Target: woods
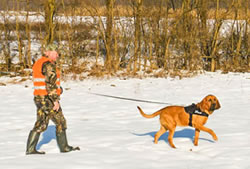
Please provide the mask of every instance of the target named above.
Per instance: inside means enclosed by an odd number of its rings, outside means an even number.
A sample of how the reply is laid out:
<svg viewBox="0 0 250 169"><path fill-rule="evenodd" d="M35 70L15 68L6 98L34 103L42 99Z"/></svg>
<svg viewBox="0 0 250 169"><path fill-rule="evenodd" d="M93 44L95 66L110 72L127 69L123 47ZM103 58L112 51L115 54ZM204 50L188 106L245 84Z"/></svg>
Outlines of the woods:
<svg viewBox="0 0 250 169"><path fill-rule="evenodd" d="M224 72L236 71L245 72L250 72L249 27L250 14L249 10L250 2L242 0L214 0L210 1L202 0L184 0L180 1L162 0L149 1L145 0L110 0L94 1L86 0L82 1L76 0L50 0L33 2L29 0L2 0L1 4L0 19L0 72L4 73L13 72L24 75L26 70L31 68L34 60L41 55L44 46L49 43L57 43L60 48L61 62L60 64L65 73L72 73L79 74L86 72L90 76L117 75L121 73L125 75L135 75L140 71L157 77L162 76L167 76L171 73L178 74L184 71L189 72L200 71L215 71L220 70Z"/></svg>

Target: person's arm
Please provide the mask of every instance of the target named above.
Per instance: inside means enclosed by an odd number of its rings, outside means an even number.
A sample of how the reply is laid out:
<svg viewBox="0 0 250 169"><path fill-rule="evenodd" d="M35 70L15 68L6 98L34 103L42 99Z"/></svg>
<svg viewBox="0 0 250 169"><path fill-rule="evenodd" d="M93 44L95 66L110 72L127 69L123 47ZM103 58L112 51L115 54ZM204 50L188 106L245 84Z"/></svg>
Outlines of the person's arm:
<svg viewBox="0 0 250 169"><path fill-rule="evenodd" d="M57 89L58 87L56 83L57 79L56 69L56 65L50 62L45 62L47 63L44 63L42 68L42 72L45 77L46 89L47 90L49 99L54 103L54 110L58 111L59 107L60 107L59 103L60 97L57 93Z"/></svg>

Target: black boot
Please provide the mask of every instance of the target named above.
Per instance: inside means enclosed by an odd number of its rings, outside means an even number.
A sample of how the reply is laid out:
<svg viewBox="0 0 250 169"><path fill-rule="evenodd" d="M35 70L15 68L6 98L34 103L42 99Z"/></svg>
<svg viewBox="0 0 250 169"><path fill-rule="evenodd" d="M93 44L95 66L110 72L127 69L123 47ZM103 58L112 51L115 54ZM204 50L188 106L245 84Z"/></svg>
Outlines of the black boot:
<svg viewBox="0 0 250 169"><path fill-rule="evenodd" d="M75 147L69 146L67 141L66 132L64 129L61 133L57 133L56 135L57 141L58 147L59 145L60 152L68 152L77 150L81 150L80 149L79 147Z"/></svg>
<svg viewBox="0 0 250 169"><path fill-rule="evenodd" d="M36 147L39 139L40 133L36 132L32 130L31 130L29 134L28 140L27 142L26 155L33 154L45 154L45 152L40 152L36 150Z"/></svg>

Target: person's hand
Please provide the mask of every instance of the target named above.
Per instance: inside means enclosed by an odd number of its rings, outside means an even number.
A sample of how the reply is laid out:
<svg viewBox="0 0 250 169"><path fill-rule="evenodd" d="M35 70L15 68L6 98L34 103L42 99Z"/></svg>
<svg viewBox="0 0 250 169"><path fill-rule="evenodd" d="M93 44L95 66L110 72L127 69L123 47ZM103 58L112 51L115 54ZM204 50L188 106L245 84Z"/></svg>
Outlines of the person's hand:
<svg viewBox="0 0 250 169"><path fill-rule="evenodd" d="M60 105L58 101L54 102L54 105L53 110L58 111L60 107Z"/></svg>

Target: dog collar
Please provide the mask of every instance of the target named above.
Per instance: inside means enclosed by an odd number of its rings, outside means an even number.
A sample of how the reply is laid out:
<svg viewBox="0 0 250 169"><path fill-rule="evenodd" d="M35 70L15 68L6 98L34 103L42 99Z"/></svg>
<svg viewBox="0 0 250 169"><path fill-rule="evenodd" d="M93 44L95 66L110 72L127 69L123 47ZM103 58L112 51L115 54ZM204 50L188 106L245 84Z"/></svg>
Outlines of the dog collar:
<svg viewBox="0 0 250 169"><path fill-rule="evenodd" d="M206 113L201 111L196 105L196 104L193 103L192 105L184 107L185 112L189 114L189 126L193 127L192 126L192 115L195 114L193 115L198 115L207 117L210 116Z"/></svg>

